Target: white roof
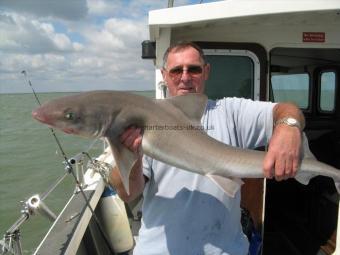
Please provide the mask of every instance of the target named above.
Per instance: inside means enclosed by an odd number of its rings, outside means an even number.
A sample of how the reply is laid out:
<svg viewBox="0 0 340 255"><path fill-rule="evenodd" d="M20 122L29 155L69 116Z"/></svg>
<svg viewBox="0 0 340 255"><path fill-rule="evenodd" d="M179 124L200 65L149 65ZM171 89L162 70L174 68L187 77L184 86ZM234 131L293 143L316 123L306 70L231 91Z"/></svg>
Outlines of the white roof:
<svg viewBox="0 0 340 255"><path fill-rule="evenodd" d="M203 23L220 20L237 19L244 19L258 16L289 13L330 11L334 10L339 12L339 19L340 17L340 0L228 0L224 1L192 5L149 11L150 39L154 39L159 29L163 27L173 27L187 25L195 23Z"/></svg>

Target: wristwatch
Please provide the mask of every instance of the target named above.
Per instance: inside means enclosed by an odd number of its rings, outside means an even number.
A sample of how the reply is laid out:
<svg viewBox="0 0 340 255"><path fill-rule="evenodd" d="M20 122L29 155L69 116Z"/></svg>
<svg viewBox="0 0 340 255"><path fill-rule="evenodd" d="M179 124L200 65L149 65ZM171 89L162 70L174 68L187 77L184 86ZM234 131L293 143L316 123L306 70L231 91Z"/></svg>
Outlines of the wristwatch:
<svg viewBox="0 0 340 255"><path fill-rule="evenodd" d="M300 130L301 132L302 128L300 122L296 119L292 117L286 117L281 119L280 119L275 122L275 126L280 125L278 124L283 124L294 127L298 127Z"/></svg>

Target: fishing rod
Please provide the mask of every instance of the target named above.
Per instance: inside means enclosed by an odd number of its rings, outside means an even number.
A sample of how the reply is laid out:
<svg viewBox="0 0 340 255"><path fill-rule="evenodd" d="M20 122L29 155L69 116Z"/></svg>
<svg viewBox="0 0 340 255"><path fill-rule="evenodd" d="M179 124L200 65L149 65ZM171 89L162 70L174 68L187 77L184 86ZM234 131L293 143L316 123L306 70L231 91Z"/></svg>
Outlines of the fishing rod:
<svg viewBox="0 0 340 255"><path fill-rule="evenodd" d="M85 201L86 206L88 207L98 227L100 232L102 235L107 246L111 253L111 254L115 255L112 245L110 245L109 239L107 235L103 229L98 218L97 217L94 211L87 198L83 188L76 175L71 162L66 155L58 138L53 128L49 127L48 127L53 137L56 142L60 152L61 152L63 159L64 157L65 168L73 177L77 186ZM36 100L39 105L41 107L41 103L35 90L31 82L27 77L27 73L24 69L21 73L24 75L26 81L29 85Z"/></svg>

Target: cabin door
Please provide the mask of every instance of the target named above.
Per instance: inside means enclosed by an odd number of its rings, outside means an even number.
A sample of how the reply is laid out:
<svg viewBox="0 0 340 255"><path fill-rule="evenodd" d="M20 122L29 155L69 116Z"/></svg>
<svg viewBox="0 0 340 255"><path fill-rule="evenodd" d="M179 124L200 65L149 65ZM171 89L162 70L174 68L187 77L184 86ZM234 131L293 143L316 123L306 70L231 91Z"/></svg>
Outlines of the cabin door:
<svg viewBox="0 0 340 255"><path fill-rule="evenodd" d="M306 119L306 126L304 131L308 137L310 149L317 159L340 169L340 53L339 49L323 48L287 48L281 47L272 49L270 53L270 82L271 100L276 102L285 101L294 101L302 110ZM332 179L320 176L312 179L308 185L303 185L292 179L280 182L273 180L267 180L266 191L266 199L264 233L264 255L277 254L277 247L280 247L282 253L289 254L312 255L321 254L326 255L333 254L336 248L337 225L339 218L338 210L339 198Z"/></svg>

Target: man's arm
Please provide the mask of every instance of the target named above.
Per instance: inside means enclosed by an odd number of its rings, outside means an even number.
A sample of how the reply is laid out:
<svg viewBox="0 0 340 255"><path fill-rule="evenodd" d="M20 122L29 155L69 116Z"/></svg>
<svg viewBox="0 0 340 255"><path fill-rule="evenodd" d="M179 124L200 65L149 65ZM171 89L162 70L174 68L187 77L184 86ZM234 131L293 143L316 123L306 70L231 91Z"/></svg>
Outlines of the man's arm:
<svg viewBox="0 0 340 255"><path fill-rule="evenodd" d="M109 181L112 186L114 186L119 196L123 201L128 202L132 201L138 197L143 191L146 182L146 178L143 174L142 167L142 156L139 151L142 139L141 133L141 129L132 127L130 127L121 135L120 140L122 144L123 144L133 152L138 155L138 159L132 169L130 174L129 179L130 194L127 194L123 185L119 170L118 170L117 166L113 168Z"/></svg>
<svg viewBox="0 0 340 255"><path fill-rule="evenodd" d="M279 103L273 107L273 122L274 124L273 134L269 142L268 150L263 163L264 174L266 178L271 178L275 176L275 179L279 181L290 177L294 177L299 167L301 158L302 131L305 125L305 120L303 115L299 108L293 104L287 103ZM291 117L299 121L301 128L300 128L282 123L274 126L277 121L287 117Z"/></svg>

